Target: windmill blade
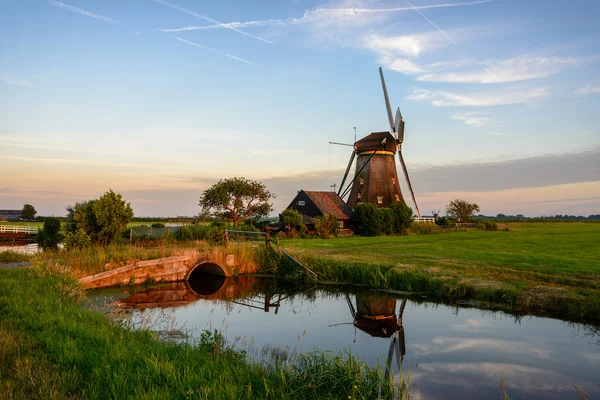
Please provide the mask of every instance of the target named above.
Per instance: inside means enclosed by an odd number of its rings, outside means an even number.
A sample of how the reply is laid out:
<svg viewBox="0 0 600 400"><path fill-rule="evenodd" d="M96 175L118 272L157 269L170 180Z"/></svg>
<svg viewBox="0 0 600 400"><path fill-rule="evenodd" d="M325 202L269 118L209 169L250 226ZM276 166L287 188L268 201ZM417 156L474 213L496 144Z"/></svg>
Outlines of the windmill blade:
<svg viewBox="0 0 600 400"><path fill-rule="evenodd" d="M420 219L421 216L420 213L414 193L410 180L408 173L402 154L400 145L398 145L398 151L397 151L399 158L400 163L402 167L403 172L408 185L415 208L417 215Z"/></svg>
<svg viewBox="0 0 600 400"><path fill-rule="evenodd" d="M390 128L390 133L392 133L397 140L398 138L395 130L394 123L393 114L388 95L382 68L380 66L379 71L382 85L386 106L386 110L388 117Z"/></svg>
<svg viewBox="0 0 600 400"><path fill-rule="evenodd" d="M404 131L404 121L403 121L401 112L399 107L398 107L396 112L395 119L395 130L397 134L397 139L399 143L403 143Z"/></svg>
<svg viewBox="0 0 600 400"><path fill-rule="evenodd" d="M351 167L353 163L356 153L353 151L352 153L343 178L339 187L338 193L338 197L340 195L343 188Z"/></svg>

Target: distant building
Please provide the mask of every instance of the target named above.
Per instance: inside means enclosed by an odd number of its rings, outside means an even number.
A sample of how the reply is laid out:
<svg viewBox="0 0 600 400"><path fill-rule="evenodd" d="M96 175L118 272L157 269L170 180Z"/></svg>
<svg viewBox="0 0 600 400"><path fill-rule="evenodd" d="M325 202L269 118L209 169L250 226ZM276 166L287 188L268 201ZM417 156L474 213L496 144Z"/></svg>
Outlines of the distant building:
<svg viewBox="0 0 600 400"><path fill-rule="evenodd" d="M21 217L21 210L0 210L0 221L19 221Z"/></svg>
<svg viewBox="0 0 600 400"><path fill-rule="evenodd" d="M286 209L293 209L303 215L303 222L310 230L314 229L313 218L322 216L326 214L334 215L339 224L340 229L349 229L352 215L352 210L348 206L335 192L327 191L309 191L301 190Z"/></svg>

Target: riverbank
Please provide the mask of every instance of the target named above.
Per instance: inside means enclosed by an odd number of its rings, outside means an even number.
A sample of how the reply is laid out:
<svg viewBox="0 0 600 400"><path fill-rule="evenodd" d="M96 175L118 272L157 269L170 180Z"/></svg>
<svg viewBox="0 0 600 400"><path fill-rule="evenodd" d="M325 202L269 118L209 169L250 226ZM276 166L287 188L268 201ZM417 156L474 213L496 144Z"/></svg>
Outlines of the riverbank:
<svg viewBox="0 0 600 400"><path fill-rule="evenodd" d="M421 292L437 300L490 302L510 308L519 313L553 317L579 321L600 322L600 246L600 224L590 223L508 224L509 231L487 232L483 231L456 232L447 234L377 237L354 237L323 240L286 240L281 244L316 273L320 280L369 286L374 288Z"/></svg>
<svg viewBox="0 0 600 400"><path fill-rule="evenodd" d="M3 289L0 297L0 399L38 398L56 399L71 398L101 399L110 398L199 399L272 399L295 398L304 399L375 398L381 385L385 398L391 395L392 386L384 381L380 373L354 357L315 352L294 357L289 362L275 354L267 361L259 364L248 359L245 354L228 347L218 332L206 333L197 345L156 341L150 331L124 329L104 315L83 308L84 295L76 281L65 274L66 270L53 264L35 263L30 269L0 271L0 285ZM403 397L408 395L403 385Z"/></svg>

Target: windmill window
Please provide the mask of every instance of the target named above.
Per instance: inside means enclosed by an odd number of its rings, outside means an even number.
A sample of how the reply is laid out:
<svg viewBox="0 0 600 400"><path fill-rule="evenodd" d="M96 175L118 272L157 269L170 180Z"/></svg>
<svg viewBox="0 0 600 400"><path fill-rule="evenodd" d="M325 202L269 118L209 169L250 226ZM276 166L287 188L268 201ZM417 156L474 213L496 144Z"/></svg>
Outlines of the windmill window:
<svg viewBox="0 0 600 400"><path fill-rule="evenodd" d="M362 195L359 191L358 195L358 199L361 199Z"/></svg>
<svg viewBox="0 0 600 400"><path fill-rule="evenodd" d="M305 205L305 201L301 200L299 201L298 202L298 206L303 206Z"/></svg>
<svg viewBox="0 0 600 400"><path fill-rule="evenodd" d="M378 204L382 204L383 202L383 196L377 196L377 202Z"/></svg>
<svg viewBox="0 0 600 400"><path fill-rule="evenodd" d="M364 184L364 179L365 178L361 177L359 179L359 184L362 185Z"/></svg>
<svg viewBox="0 0 600 400"><path fill-rule="evenodd" d="M400 201L400 196L397 194L395 195L396 201Z"/></svg>
<svg viewBox="0 0 600 400"><path fill-rule="evenodd" d="M395 184L396 182L394 177L392 177L391 180L392 184Z"/></svg>

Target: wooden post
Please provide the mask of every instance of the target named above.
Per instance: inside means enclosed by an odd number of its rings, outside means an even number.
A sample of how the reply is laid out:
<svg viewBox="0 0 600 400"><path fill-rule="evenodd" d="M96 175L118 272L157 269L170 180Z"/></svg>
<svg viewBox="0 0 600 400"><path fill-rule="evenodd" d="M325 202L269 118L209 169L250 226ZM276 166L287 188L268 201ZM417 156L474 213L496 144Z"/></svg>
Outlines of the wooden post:
<svg viewBox="0 0 600 400"><path fill-rule="evenodd" d="M226 228L224 231L224 239L226 244L230 243L229 242L229 236L228 231Z"/></svg>
<svg viewBox="0 0 600 400"><path fill-rule="evenodd" d="M266 247L270 247L271 245L271 241L270 232L271 231L267 230L265 236L265 243Z"/></svg>
<svg viewBox="0 0 600 400"><path fill-rule="evenodd" d="M281 247L280 245L278 236L276 236L276 242L278 250L279 255L281 256L282 254Z"/></svg>
<svg viewBox="0 0 600 400"><path fill-rule="evenodd" d="M148 237L151 238L152 236L152 226L150 226L148 232Z"/></svg>
<svg viewBox="0 0 600 400"><path fill-rule="evenodd" d="M133 234L133 227L131 227L130 230L130 239L129 237L130 243L132 242Z"/></svg>

